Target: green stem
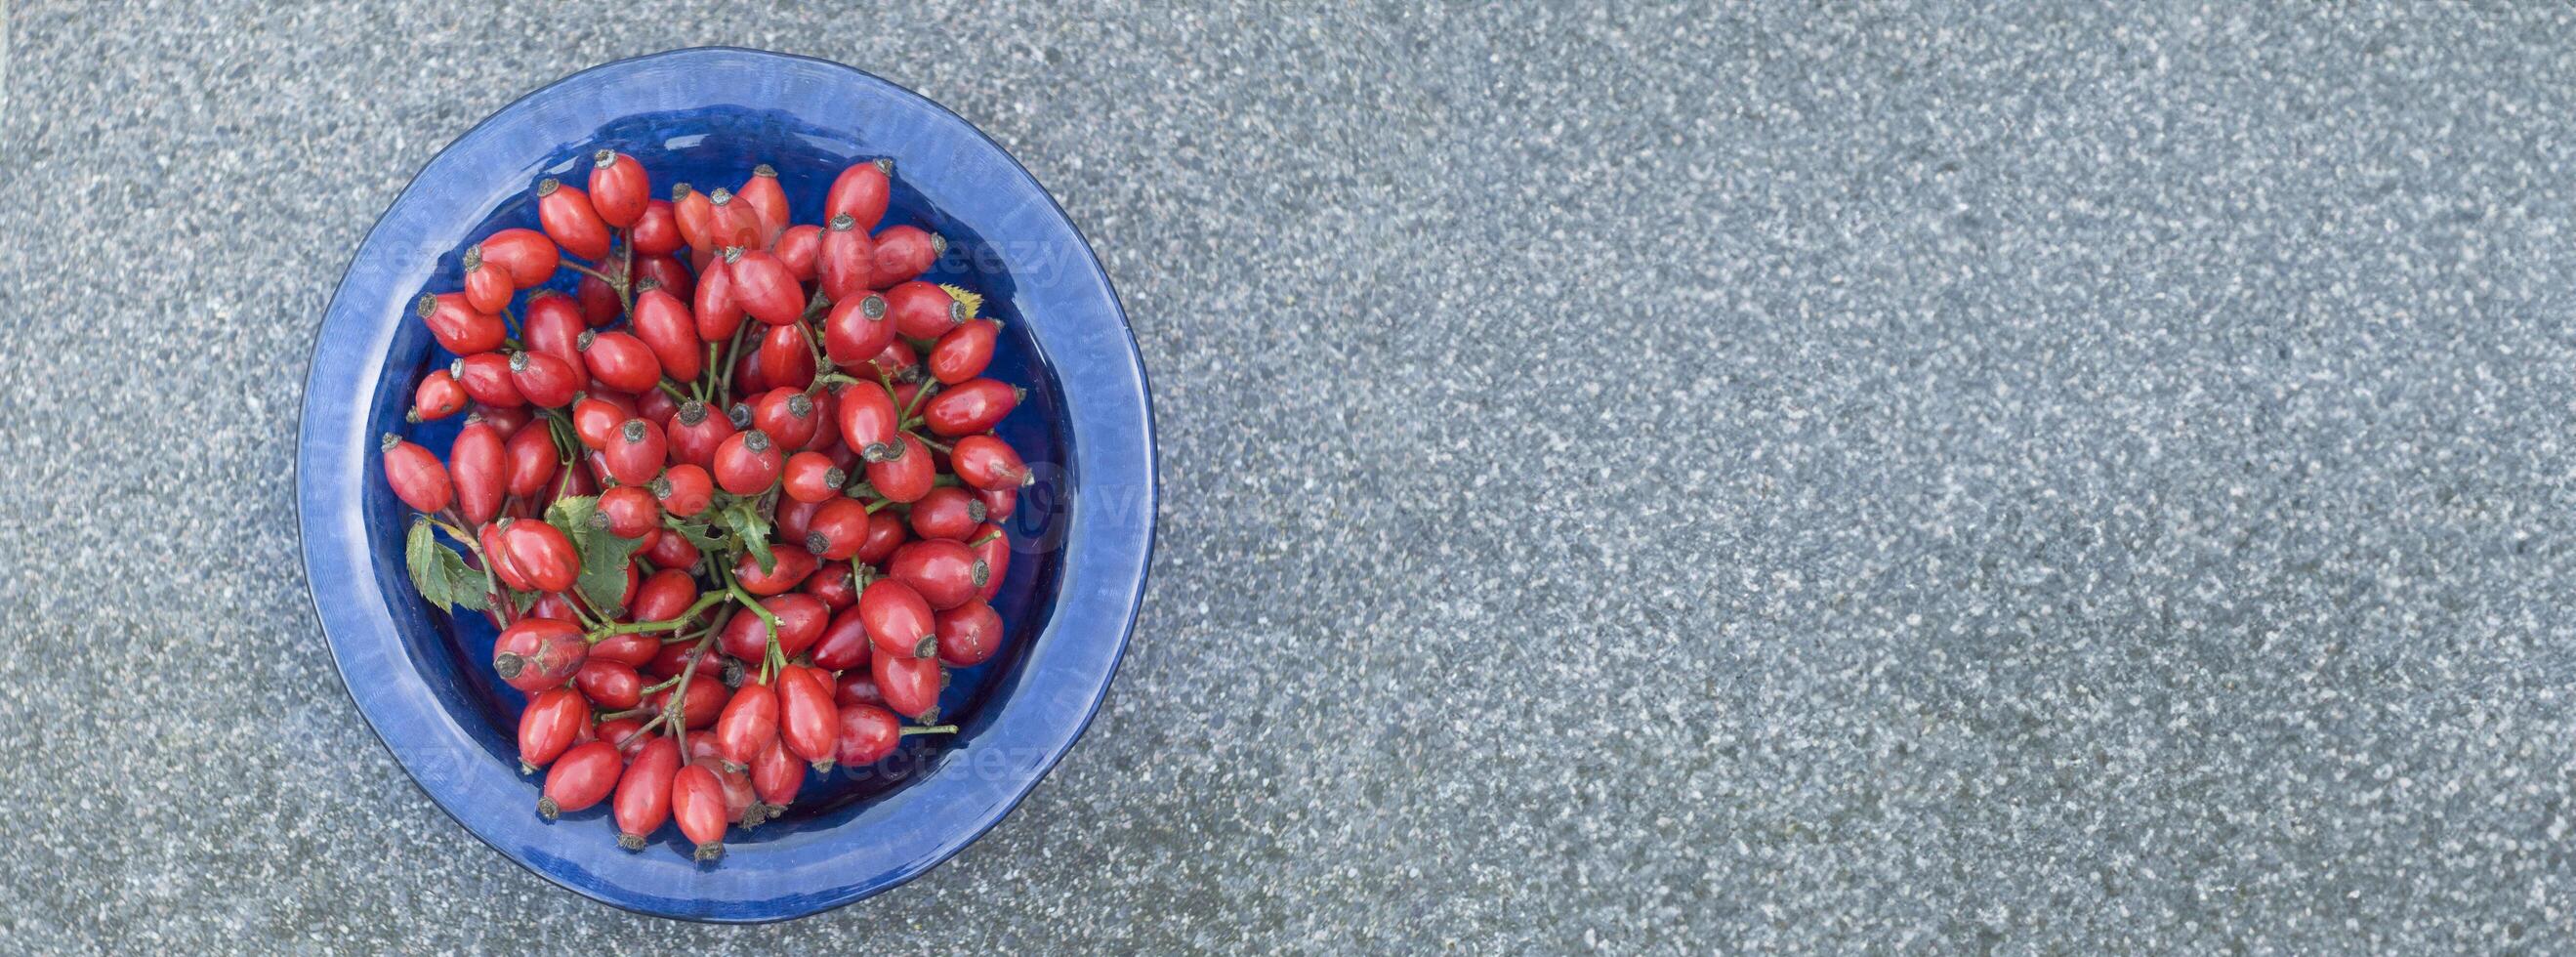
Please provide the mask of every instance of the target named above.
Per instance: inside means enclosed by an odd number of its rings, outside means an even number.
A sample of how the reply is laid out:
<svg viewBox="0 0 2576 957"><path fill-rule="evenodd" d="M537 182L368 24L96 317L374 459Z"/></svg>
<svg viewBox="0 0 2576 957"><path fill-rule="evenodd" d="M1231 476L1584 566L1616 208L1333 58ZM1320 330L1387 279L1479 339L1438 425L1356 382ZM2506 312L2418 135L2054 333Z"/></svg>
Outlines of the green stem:
<svg viewBox="0 0 2576 957"><path fill-rule="evenodd" d="M686 737L687 733L684 709L687 691L695 673L710 651L715 635L711 633L704 638L690 655L688 663L679 677L679 681L671 693L660 720L667 720L674 728L680 754L685 758L688 753Z"/></svg>
<svg viewBox="0 0 2576 957"><path fill-rule="evenodd" d="M937 725L935 726L907 726L900 729L898 737L919 734L952 734L957 733L957 727L953 725Z"/></svg>
<svg viewBox="0 0 2576 957"><path fill-rule="evenodd" d="M619 281L615 285L625 311L631 313L633 306L633 260L634 250L630 234L627 230L621 229L615 234L621 248L621 265Z"/></svg>
<svg viewBox="0 0 2576 957"><path fill-rule="evenodd" d="M576 588L565 591L569 599L568 604L575 612L585 626L594 628L607 626L608 622L596 609L591 608L587 598Z"/></svg>
<svg viewBox="0 0 2576 957"><path fill-rule="evenodd" d="M933 393L940 389L937 380L933 379L923 382L901 413L900 418L910 419L915 417L915 413Z"/></svg>
<svg viewBox="0 0 2576 957"><path fill-rule="evenodd" d="M689 395L683 392L666 376L657 383L658 387L673 398L675 402L685 403L691 399Z"/></svg>
<svg viewBox="0 0 2576 957"><path fill-rule="evenodd" d="M809 395L819 393L825 389L825 383L821 375L827 373L837 368L821 348L818 334L812 328L807 328L805 336L818 373L807 391Z"/></svg>
<svg viewBox="0 0 2576 957"><path fill-rule="evenodd" d="M683 627L700 612L726 598L726 593L712 592L702 596L689 608L676 618L664 620L606 625L589 633L588 642L595 643L613 635L672 630Z"/></svg>
<svg viewBox="0 0 2576 957"><path fill-rule="evenodd" d="M728 571L723 574L725 589L741 604L763 620L766 632L766 648L764 654L762 678L765 684L772 672L772 662L783 665L784 661L779 640L780 621L772 612L740 588Z"/></svg>
<svg viewBox="0 0 2576 957"><path fill-rule="evenodd" d="M739 349L748 324L738 326L728 345L723 358L720 384L715 397L720 400L730 394L734 361Z"/></svg>
<svg viewBox="0 0 2576 957"><path fill-rule="evenodd" d="M609 276L594 269L573 261L569 258L563 258L559 260L561 266L571 269L586 276L597 279L613 289L620 285L617 281Z"/></svg>
<svg viewBox="0 0 2576 957"><path fill-rule="evenodd" d="M614 744L621 753L629 743L649 733L667 722L667 713L657 716Z"/></svg>

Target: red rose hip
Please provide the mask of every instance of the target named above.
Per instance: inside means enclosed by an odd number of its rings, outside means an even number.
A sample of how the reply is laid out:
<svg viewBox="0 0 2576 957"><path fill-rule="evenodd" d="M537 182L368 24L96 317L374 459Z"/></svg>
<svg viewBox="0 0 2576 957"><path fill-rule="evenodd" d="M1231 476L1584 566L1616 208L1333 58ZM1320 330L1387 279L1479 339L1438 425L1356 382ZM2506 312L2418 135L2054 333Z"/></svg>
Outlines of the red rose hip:
<svg viewBox="0 0 2576 957"><path fill-rule="evenodd" d="M438 369L425 376L415 391L414 406L408 418L414 422L442 419L463 410L470 398L448 369Z"/></svg>
<svg viewBox="0 0 2576 957"><path fill-rule="evenodd" d="M990 430L1016 408L1023 394L1019 388L988 378L976 378L951 386L925 402L921 410L923 420L933 433L943 436L963 436Z"/></svg>
<svg viewBox="0 0 2576 957"><path fill-rule="evenodd" d="M572 748L555 761L547 776L537 808L539 815L549 820L556 819L560 814L588 809L608 797L618 782L624 763L613 742L595 740Z"/></svg>
<svg viewBox="0 0 2576 957"><path fill-rule="evenodd" d="M989 435L971 435L957 440L950 455L951 464L960 480L978 489L992 490L1016 488L1029 484L1032 476L1017 454L1006 442Z"/></svg>
<svg viewBox="0 0 2576 957"><path fill-rule="evenodd" d="M755 495L767 491L777 480L783 466L782 456L767 434L755 430L730 436L718 447L714 460L713 474L719 487L735 495Z"/></svg>
<svg viewBox="0 0 2576 957"><path fill-rule="evenodd" d="M932 607L913 587L899 580L888 578L871 582L861 593L857 611L871 641L876 657L923 658L937 651L935 621Z"/></svg>
<svg viewBox="0 0 2576 957"><path fill-rule="evenodd" d="M549 764L575 744L578 735L589 728L590 709L579 693L571 688L554 688L534 694L522 713L519 728L518 743L522 774L530 773Z"/></svg>
<svg viewBox="0 0 2576 957"><path fill-rule="evenodd" d="M714 772L703 766L694 764L679 769L672 781L670 809L684 836L695 846L693 856L698 861L710 861L721 857L723 852L722 840L730 818L721 781Z"/></svg>
<svg viewBox="0 0 2576 957"><path fill-rule="evenodd" d="M618 782L614 798L613 815L620 832L619 845L629 851L641 850L647 838L668 821L673 780L681 764L679 750L672 738L651 737L643 742Z"/></svg>
<svg viewBox="0 0 2576 957"><path fill-rule="evenodd" d="M965 304L935 284L916 280L901 283L884 291L888 316L900 335L915 339L937 339L963 324L969 316Z"/></svg>
<svg viewBox="0 0 2576 957"><path fill-rule="evenodd" d="M1003 634L1002 623L997 612L982 600L974 600L936 614L937 654L942 663L950 667L971 667L989 660L998 650Z"/></svg>
<svg viewBox="0 0 2576 957"><path fill-rule="evenodd" d="M562 620L531 617L507 628L495 641L494 669L505 682L524 693L533 694L562 685L575 677L587 660L589 648L578 625Z"/></svg>
<svg viewBox="0 0 2576 957"><path fill-rule="evenodd" d="M454 490L448 471L428 449L389 433L384 436L382 447L387 481L398 497L414 510L425 513L436 513L446 508L453 498Z"/></svg>
<svg viewBox="0 0 2576 957"><path fill-rule="evenodd" d="M891 160L879 159L854 164L843 171L834 181L827 192L823 214L827 222L844 214L851 217L853 227L863 233L873 232L886 210L890 195Z"/></svg>
<svg viewBox="0 0 2576 957"><path fill-rule="evenodd" d="M587 177L589 200L599 219L608 226L622 229L634 226L645 214L651 202L649 175L635 159L613 150L601 149L593 155L594 164Z"/></svg>
<svg viewBox="0 0 2576 957"><path fill-rule="evenodd" d="M598 263L606 259L611 242L608 226L598 214L585 191L561 184L557 179L545 178L538 183L536 189L540 221L546 235L565 250L583 259Z"/></svg>
<svg viewBox="0 0 2576 957"><path fill-rule="evenodd" d="M869 284L872 288L885 289L918 277L930 268L947 249L945 238L908 225L898 225L879 232L872 238L875 246Z"/></svg>
<svg viewBox="0 0 2576 957"><path fill-rule="evenodd" d="M944 667L936 657L913 657L897 655L878 654L871 657L870 668L878 690L888 707L898 713L924 721L936 721L938 697L945 683Z"/></svg>
<svg viewBox="0 0 2576 957"><path fill-rule="evenodd" d="M423 321L441 347L460 356L490 351L501 346L508 333L503 321L497 316L475 310L463 294L425 294L416 302L415 313Z"/></svg>

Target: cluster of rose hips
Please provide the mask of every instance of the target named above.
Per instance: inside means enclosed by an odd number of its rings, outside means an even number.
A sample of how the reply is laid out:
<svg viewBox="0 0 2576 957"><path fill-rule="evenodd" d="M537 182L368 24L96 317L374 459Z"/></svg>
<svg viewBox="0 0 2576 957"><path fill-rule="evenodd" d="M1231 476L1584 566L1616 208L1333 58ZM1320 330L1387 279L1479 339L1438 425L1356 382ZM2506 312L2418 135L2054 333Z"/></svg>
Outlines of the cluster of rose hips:
<svg viewBox="0 0 2576 957"><path fill-rule="evenodd" d="M383 468L396 495L417 512L406 551L414 585L437 608L482 610L501 628L491 664L526 700L517 735L523 774L548 769L537 811L550 818L608 801L627 850L673 820L703 861L720 856L727 826L754 827L784 810L812 769L864 766L888 757L905 734L954 732L934 722L947 668L979 665L1000 648L1004 626L991 605L1011 557L1002 529L1030 472L992 429L1019 404L1023 390L984 376L1000 329L972 292L919 279L945 249L942 238L909 224L876 229L888 206L890 162L853 164L829 188L821 225L790 223L786 195L770 166L758 166L738 190L672 187L670 200L651 199L647 172L632 156L600 149L583 190L549 178L534 187L542 230L502 229L462 252L462 290L422 295L416 313L455 361L416 386L413 421L467 414L444 462L424 447L387 434ZM574 294L546 288L562 268L582 276Z"/></svg>

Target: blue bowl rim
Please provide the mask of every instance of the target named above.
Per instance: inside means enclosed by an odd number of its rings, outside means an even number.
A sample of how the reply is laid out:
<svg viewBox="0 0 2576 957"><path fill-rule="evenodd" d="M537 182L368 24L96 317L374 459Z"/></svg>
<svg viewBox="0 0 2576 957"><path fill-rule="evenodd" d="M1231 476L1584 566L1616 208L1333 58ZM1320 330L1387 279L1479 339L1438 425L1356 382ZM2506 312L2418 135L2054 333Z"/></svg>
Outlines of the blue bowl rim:
<svg viewBox="0 0 2576 957"><path fill-rule="evenodd" d="M1139 616L1155 543L1161 488L1151 383L1123 303L1086 234L1052 194L1017 158L974 123L910 88L860 68L822 58L726 45L707 45L666 50L592 65L526 92L448 141L414 172L356 243L317 325L308 357L303 399L298 404L297 451L292 471L299 562L317 621L324 632L343 691L408 780L459 827L522 868L585 897L640 915L704 923L753 924L795 919L840 908L907 883L949 861L1015 811L1088 730L1114 681ZM898 98L909 98L982 142L1059 219L1077 244L1124 338L1126 367L1106 371L1131 373L1142 430L1135 438L1136 470L1144 493L1142 539L1122 546L1112 557L1131 559L1133 571L1112 588L1126 607L1125 619L1116 624L1114 646L1079 719L1015 786L1009 797L969 824L963 834L929 855L905 862L839 898L775 909L710 913L668 912L565 880L485 835L420 779L357 693L314 572L308 506L328 504L356 510L355 489L315 496L305 481L318 465L311 441L312 414L334 319L369 240L440 159L481 131L550 92L587 77L629 70L656 60L692 57L767 59L801 62L843 71ZM1070 377L1071 370L1057 368L1058 377Z"/></svg>

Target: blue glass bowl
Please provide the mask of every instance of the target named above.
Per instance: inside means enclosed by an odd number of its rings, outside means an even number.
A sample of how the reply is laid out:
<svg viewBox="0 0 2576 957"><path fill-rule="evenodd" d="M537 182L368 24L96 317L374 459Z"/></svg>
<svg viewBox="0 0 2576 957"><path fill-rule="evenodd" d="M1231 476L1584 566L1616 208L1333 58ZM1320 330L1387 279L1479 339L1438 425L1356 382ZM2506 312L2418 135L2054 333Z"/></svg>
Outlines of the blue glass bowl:
<svg viewBox="0 0 2576 957"><path fill-rule="evenodd" d="M1147 379L1120 304L1089 246L1041 186L993 141L942 107L878 77L835 63L756 51L708 48L669 52L601 66L560 80L502 109L435 156L366 235L326 312L308 374L295 476L305 571L338 668L366 720L432 799L478 838L565 888L634 911L702 921L757 922L795 917L856 901L927 871L993 827L1073 745L1104 697L1135 619L1147 571L1158 491ZM400 557L408 512L384 484L377 440L392 431L444 452L458 421L406 425L410 393L422 374L449 361L409 309L420 292L459 289L459 251L493 229L536 225L530 187L544 175L582 182L590 152L608 144L639 158L662 196L675 181L734 186L760 161L776 166L800 222L815 222L829 181L852 161L893 158L896 184L886 221L932 228L952 244L931 278L979 289L1005 330L990 375L1028 387L1028 398L999 429L1040 477L1009 524L1015 555L997 600L1011 638L993 662L957 672L941 703L959 735L907 737L905 748L880 765L811 776L786 818L732 836L721 861L696 864L671 826L640 854L618 849L607 803L549 823L533 812L542 780L517 773L514 753L519 694L494 678L488 664L494 630L477 615L452 620L419 600Z"/></svg>

